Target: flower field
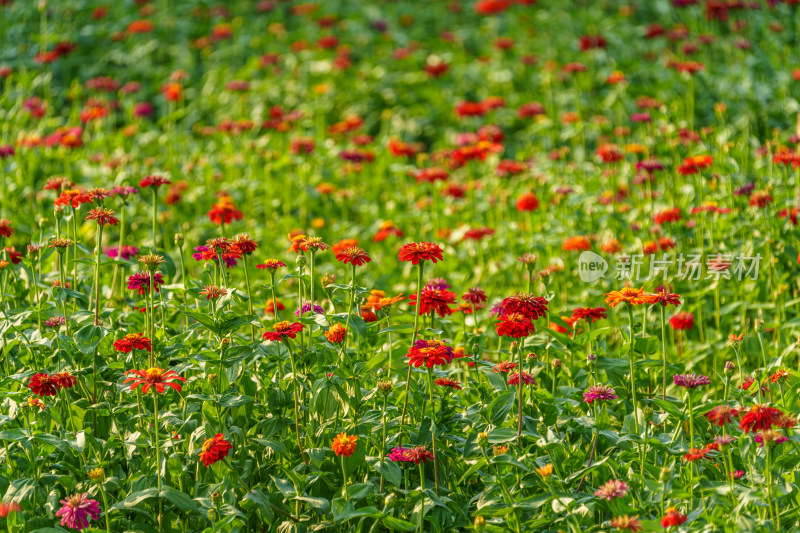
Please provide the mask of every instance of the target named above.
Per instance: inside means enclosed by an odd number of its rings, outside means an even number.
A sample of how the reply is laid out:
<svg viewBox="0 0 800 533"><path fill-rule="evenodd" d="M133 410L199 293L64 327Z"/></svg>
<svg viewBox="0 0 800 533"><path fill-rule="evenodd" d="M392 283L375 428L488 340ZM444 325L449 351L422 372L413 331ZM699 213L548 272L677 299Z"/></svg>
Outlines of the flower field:
<svg viewBox="0 0 800 533"><path fill-rule="evenodd" d="M800 531L800 281L800 53L800 2L793 0L538 1L534 0L317 1L267 0L0 0L0 463L0 530L11 532L417 532Z"/></svg>

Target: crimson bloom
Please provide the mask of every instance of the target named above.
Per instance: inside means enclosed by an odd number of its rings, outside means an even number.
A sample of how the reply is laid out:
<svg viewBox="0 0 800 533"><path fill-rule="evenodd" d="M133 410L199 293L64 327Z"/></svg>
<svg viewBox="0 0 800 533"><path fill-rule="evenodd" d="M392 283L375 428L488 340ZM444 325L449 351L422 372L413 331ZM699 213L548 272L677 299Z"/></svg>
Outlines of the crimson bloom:
<svg viewBox="0 0 800 533"><path fill-rule="evenodd" d="M260 270L269 270L274 271L281 267L285 267L286 264L276 259L267 259L264 263L256 265L256 268Z"/></svg>
<svg viewBox="0 0 800 533"><path fill-rule="evenodd" d="M680 312L669 319L670 324L674 330L689 330L693 327L694 323L694 317L692 313L686 312Z"/></svg>
<svg viewBox="0 0 800 533"><path fill-rule="evenodd" d="M170 180L162 176L152 175L148 175L139 181L139 186L143 188L150 187L156 189L164 185L173 183Z"/></svg>
<svg viewBox="0 0 800 533"><path fill-rule="evenodd" d="M536 296L532 294L518 293L510 297L505 298L500 305L503 314L520 314L531 320L535 320L546 315L548 306L548 302L545 298Z"/></svg>
<svg viewBox="0 0 800 533"><path fill-rule="evenodd" d="M282 321L275 324L272 331L267 331L262 335L262 339L270 341L280 341L289 338L295 339L297 333L303 330L303 324L297 322L291 323L287 321Z"/></svg>
<svg viewBox="0 0 800 533"><path fill-rule="evenodd" d="M734 408L728 405L722 405L714 408L705 415L708 421L715 425L721 427L731 422L740 415L740 409Z"/></svg>
<svg viewBox="0 0 800 533"><path fill-rule="evenodd" d="M146 394L152 386L158 394L165 392L165 386L173 389L178 392L182 391L182 386L174 381L186 382L186 378L179 376L176 372L171 370L165 371L159 367L155 367L144 370L127 370L124 374L133 374L134 376L126 378L123 382L123 384L131 383L130 389L133 390L142 384L142 392Z"/></svg>
<svg viewBox="0 0 800 533"><path fill-rule="evenodd" d="M449 305L456 303L456 293L445 289L441 289L427 284L420 292L420 299L421 303L420 310L420 315L425 315L432 311L436 313L441 317L448 316L453 312ZM416 306L417 302L417 294L411 294L409 300L409 305Z"/></svg>
<svg viewBox="0 0 800 533"><path fill-rule="evenodd" d="M534 326L530 319L519 313L511 313L509 314L504 314L499 317L499 321L496 325L497 335L502 336L516 338L524 338L534 333Z"/></svg>
<svg viewBox="0 0 800 533"><path fill-rule="evenodd" d="M226 440L224 438L222 433L218 433L213 437L204 441L201 451L199 456L205 466L208 467L221 460L227 456L232 448L232 445Z"/></svg>
<svg viewBox="0 0 800 533"><path fill-rule="evenodd" d="M39 396L55 396L61 387L59 379L47 373L36 373L31 378L28 387L33 393Z"/></svg>

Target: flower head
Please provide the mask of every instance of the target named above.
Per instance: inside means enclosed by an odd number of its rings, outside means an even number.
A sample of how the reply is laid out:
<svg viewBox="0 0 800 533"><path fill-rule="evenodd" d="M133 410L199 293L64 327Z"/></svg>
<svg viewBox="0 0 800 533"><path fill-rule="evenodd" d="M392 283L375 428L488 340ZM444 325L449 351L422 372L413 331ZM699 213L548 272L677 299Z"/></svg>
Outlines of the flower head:
<svg viewBox="0 0 800 533"><path fill-rule="evenodd" d="M434 263L443 260L443 251L437 244L426 242L409 243L402 246L398 254L398 259L403 262L410 262L415 266L421 261L431 261Z"/></svg>
<svg viewBox="0 0 800 533"><path fill-rule="evenodd" d="M446 345L443 341L435 340L428 340L420 339L414 343L406 356L409 360L408 364L415 367L419 367L424 364L427 368L432 368L436 365L443 366L451 362L454 357L454 352L453 348Z"/></svg>
<svg viewBox="0 0 800 533"><path fill-rule="evenodd" d="M128 289L137 291L139 295L144 295L151 291L150 278L150 274L146 272L140 272L129 276L127 283L127 287ZM164 282L163 276L160 271L153 274L153 285L155 289L155 292L160 292L160 287Z"/></svg>
<svg viewBox="0 0 800 533"><path fill-rule="evenodd" d="M621 303L627 303L634 305L648 304L653 302L652 295L646 294L643 288L638 289L630 287L626 287L618 291L612 291L605 294L606 298L605 303L611 307L615 307Z"/></svg>
<svg viewBox="0 0 800 533"><path fill-rule="evenodd" d="M140 180L139 185L141 188L145 188L150 187L156 189L164 185L171 184L170 180L162 176L153 175L149 175Z"/></svg>
<svg viewBox="0 0 800 533"><path fill-rule="evenodd" d="M739 429L747 433L769 429L784 415L779 409L764 405L757 405L753 406L742 415L740 419Z"/></svg>
<svg viewBox="0 0 800 533"><path fill-rule="evenodd" d="M97 501L87 498L87 493L80 493L61 500L62 506L54 515L61 517L61 526L65 526L71 529L76 529L80 530L88 528L90 520L97 520L100 515L100 507Z"/></svg>
<svg viewBox="0 0 800 533"><path fill-rule="evenodd" d="M643 527L637 516L622 515L614 518L610 522L611 527L624 531L629 531L633 533L637 533L643 530Z"/></svg>
<svg viewBox="0 0 800 533"><path fill-rule="evenodd" d="M205 440L201 450L199 456L205 467L209 467L215 463L225 458L229 453L232 448L232 446L224 437L222 433L218 433L214 437Z"/></svg>
<svg viewBox="0 0 800 533"><path fill-rule="evenodd" d="M346 433L342 432L335 437L333 441L332 448L336 455L339 456L349 457L354 453L358 437L354 435L347 435Z"/></svg>
<svg viewBox="0 0 800 533"><path fill-rule="evenodd" d="M276 323L273 327L273 331L267 331L262 336L263 340L274 341L280 341L289 338L295 339L297 333L303 330L303 324L297 322L291 323L287 321L283 321Z"/></svg>
<svg viewBox="0 0 800 533"><path fill-rule="evenodd" d="M41 372L33 375L30 380L28 387L33 393L39 396L55 396L61 387L60 380L56 377L47 373L41 373Z"/></svg>
<svg viewBox="0 0 800 533"><path fill-rule="evenodd" d="M528 373L523 371L521 373L522 381L524 385L536 385L536 381L532 375ZM520 372L514 372L510 374L507 383L509 385L513 385L515 386L520 384Z"/></svg>
<svg viewBox="0 0 800 533"><path fill-rule="evenodd" d="M186 378L179 376L176 372L171 370L165 371L159 367L155 367L144 370L127 370L124 374L134 374L123 381L123 384L131 383L130 389L133 390L142 384L142 393L146 394L152 386L158 394L165 392L165 386L173 389L179 393L182 389L181 385L174 381L186 382Z"/></svg>
<svg viewBox="0 0 800 533"><path fill-rule="evenodd" d="M725 424L730 423L739 416L741 410L727 405L722 405L714 408L705 415L708 421L720 427L724 426Z"/></svg>
<svg viewBox="0 0 800 533"><path fill-rule="evenodd" d="M347 264L352 264L356 266L360 266L371 261L371 259L363 249L356 247L349 247L336 254L337 261Z"/></svg>
<svg viewBox="0 0 800 533"><path fill-rule="evenodd" d="M347 334L346 327L339 323L335 323L324 333L327 340L333 344L339 344L345 341Z"/></svg>
<svg viewBox="0 0 800 533"><path fill-rule="evenodd" d="M448 378L439 378L434 381L435 384L442 387L451 389L456 390L462 390L462 386L456 381L452 379Z"/></svg>
<svg viewBox="0 0 800 533"><path fill-rule="evenodd" d="M502 314L520 314L531 320L536 320L537 318L545 316L548 308L548 302L545 298L526 293L516 293L515 295L506 298L501 302L500 306L502 310Z"/></svg>
<svg viewBox="0 0 800 533"><path fill-rule="evenodd" d="M499 318L499 321L496 325L497 335L514 338L524 338L534 333L534 326L530 319L519 313L502 314Z"/></svg>
<svg viewBox="0 0 800 533"><path fill-rule="evenodd" d="M583 401L588 404L591 404L595 401L606 401L618 398L613 388L606 385L599 384L597 385L591 386L584 392Z"/></svg>
<svg viewBox="0 0 800 533"><path fill-rule="evenodd" d="M683 524L687 520L687 516L681 513L674 507L669 507L666 511L660 522L663 528L667 528Z"/></svg>
<svg viewBox="0 0 800 533"><path fill-rule="evenodd" d="M256 265L256 268L260 270L269 270L273 272L277 270L278 268L282 267L286 267L286 264L276 259L267 259L261 264Z"/></svg>
<svg viewBox="0 0 800 533"><path fill-rule="evenodd" d="M134 350L152 351L151 340L143 335L142 333L134 333L132 334L128 334L124 337L115 341L113 345L116 351L123 353L128 353Z"/></svg>
<svg viewBox="0 0 800 533"><path fill-rule="evenodd" d="M619 480L610 480L601 486L595 493L596 497L610 501L616 498L621 498L625 496L629 488L626 482Z"/></svg>
<svg viewBox="0 0 800 533"><path fill-rule="evenodd" d="M203 290L200 291L199 294L206 297L206 300L212 300L228 294L227 289L218 287L214 285L206 285Z"/></svg>
<svg viewBox="0 0 800 533"><path fill-rule="evenodd" d="M690 373L691 374L679 375L673 375L674 384L687 389L693 389L703 385L707 385L710 384L710 380L707 376Z"/></svg>

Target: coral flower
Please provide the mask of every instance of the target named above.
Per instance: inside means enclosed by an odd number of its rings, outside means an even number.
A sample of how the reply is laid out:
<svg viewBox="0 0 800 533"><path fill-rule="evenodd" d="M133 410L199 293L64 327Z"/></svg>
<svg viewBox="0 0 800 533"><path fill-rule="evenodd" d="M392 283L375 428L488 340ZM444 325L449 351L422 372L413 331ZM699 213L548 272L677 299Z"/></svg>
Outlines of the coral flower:
<svg viewBox="0 0 800 533"><path fill-rule="evenodd" d="M595 493L596 497L610 501L616 498L620 498L625 497L629 488L626 482L619 480L610 480L601 486Z"/></svg>
<svg viewBox="0 0 800 533"><path fill-rule="evenodd" d="M435 384L442 387L450 388L456 390L462 390L461 385L456 381L452 379L448 378L439 378L434 381Z"/></svg>
<svg viewBox="0 0 800 533"><path fill-rule="evenodd" d="M680 296L677 294L669 292L666 288L661 288L655 293L651 295L653 304L660 304L665 307L669 305L677 306L680 305Z"/></svg>
<svg viewBox="0 0 800 533"><path fill-rule="evenodd" d="M90 195L75 189L68 189L61 192L59 197L54 200L54 206L65 206L70 205L74 209L78 209L83 203L92 203L92 199Z"/></svg>
<svg viewBox="0 0 800 533"><path fill-rule="evenodd" d="M652 295L645 293L643 288L638 289L629 287L625 287L619 291L612 291L605 294L606 298L605 303L612 307L612 308L621 303L626 302L632 305L648 304L653 302L653 298Z"/></svg>
<svg viewBox="0 0 800 533"><path fill-rule="evenodd" d="M205 467L209 467L215 463L225 458L229 453L233 446L226 440L224 438L222 433L218 433L213 437L204 441L204 442L199 456Z"/></svg>
<svg viewBox="0 0 800 533"><path fill-rule="evenodd" d="M632 533L637 533L643 530L643 527L637 516L622 515L617 517L612 518L610 522L611 527L613 527L622 531L628 531Z"/></svg>
<svg viewBox="0 0 800 533"><path fill-rule="evenodd" d="M410 262L415 266L421 261L431 261L434 263L443 260L443 251L437 244L424 242L418 243L409 243L402 246L398 254L398 259L403 262Z"/></svg>
<svg viewBox="0 0 800 533"><path fill-rule="evenodd" d="M534 333L534 326L530 319L519 313L503 314L499 317L499 321L496 325L497 335L502 336L516 338L524 338Z"/></svg>
<svg viewBox="0 0 800 533"><path fill-rule="evenodd" d="M682 175L698 174L701 170L709 168L713 162L713 157L708 155L700 155L698 156L693 156L686 158L678 168L678 173Z"/></svg>
<svg viewBox="0 0 800 533"><path fill-rule="evenodd" d="M774 423L782 417L783 413L778 409L764 405L755 405L743 414L740 420L739 428L746 433L755 432L762 430L770 429Z"/></svg>
<svg viewBox="0 0 800 533"><path fill-rule="evenodd" d="M371 259L363 249L356 247L350 247L336 254L337 261L347 264L352 264L356 266L360 266L371 261Z"/></svg>
<svg viewBox="0 0 800 533"><path fill-rule="evenodd" d="M115 226L118 225L119 221L114 215L114 213L112 210L100 207L90 210L85 220L93 220L97 221L98 225L103 226L110 224Z"/></svg>
<svg viewBox="0 0 800 533"><path fill-rule="evenodd" d="M61 383L59 379L47 373L37 373L32 376L28 386L31 391L38 396L55 396L61 387Z"/></svg>
<svg viewBox="0 0 800 533"><path fill-rule="evenodd" d="M726 424L731 422L740 415L740 410L727 405L723 405L714 408L705 415L708 421L720 427L724 426Z"/></svg>
<svg viewBox="0 0 800 533"><path fill-rule="evenodd" d="M123 353L128 353L134 350L152 351L151 340L143 335L142 333L135 333L131 334L127 334L124 338L116 340L113 345L116 351Z"/></svg>
<svg viewBox="0 0 800 533"><path fill-rule="evenodd" d="M332 448L336 455L339 456L349 457L355 452L358 437L354 435L347 435L346 433L342 432L335 437L333 441Z"/></svg>
<svg viewBox="0 0 800 533"><path fill-rule="evenodd" d="M88 528L90 520L98 520L101 510L97 501L87 498L87 493L80 493L61 500L62 506L54 515L61 517L61 526L65 526L71 529L75 529L82 530Z"/></svg>
<svg viewBox="0 0 800 533"><path fill-rule="evenodd" d="M662 527L667 528L674 526L678 526L682 524L687 521L687 516L681 513L674 507L671 507L666 510L665 516L660 521Z"/></svg>
<svg viewBox="0 0 800 533"><path fill-rule="evenodd" d="M303 324L297 322L291 323L287 321L282 321L275 324L272 331L265 332L262 336L263 340L274 341L280 341L289 338L295 339L297 333L303 330Z"/></svg>
<svg viewBox="0 0 800 533"><path fill-rule="evenodd" d="M326 250L330 247L325 243L324 243L320 237L307 237L299 243L299 246L302 251L310 251L308 250L322 251Z"/></svg>
<svg viewBox="0 0 800 533"><path fill-rule="evenodd" d="M591 249L591 245L589 239L584 236L574 236L567 239L561 248L565 251L578 250L582 251L586 251Z"/></svg>
<svg viewBox="0 0 800 533"><path fill-rule="evenodd" d="M341 343L346 339L347 331L345 327L341 324L338 323L333 325L325 332L325 336L329 342L333 344L337 344Z"/></svg>
<svg viewBox="0 0 800 533"><path fill-rule="evenodd" d="M705 448L691 448L688 453L684 455L684 460L686 461L693 462L705 458L709 451L709 449Z"/></svg>
<svg viewBox="0 0 800 533"><path fill-rule="evenodd" d="M227 289L218 287L214 285L205 285L203 290L200 291L199 294L206 297L206 300L212 300L227 295L228 293Z"/></svg>
<svg viewBox="0 0 800 533"><path fill-rule="evenodd" d="M131 383L130 389L133 390L142 384L142 393L146 394L152 386L158 394L165 392L165 386L173 389L179 393L182 389L181 385L173 382L178 381L185 382L186 378L179 376L176 372L171 370L165 371L159 367L155 367L144 370L127 370L124 374L134 374L134 376L126 378L123 382L123 384Z"/></svg>
<svg viewBox="0 0 800 533"><path fill-rule="evenodd" d="M236 208L231 197L226 195L221 197L219 201L213 205L211 209L208 213L209 220L215 224L220 225L228 225L237 220L242 220L244 214Z"/></svg>
<svg viewBox="0 0 800 533"><path fill-rule="evenodd" d="M582 320L593 323L599 320L607 318L607 310L602 307L597 307L595 308L577 308L573 311L572 320L577 321Z"/></svg>
<svg viewBox="0 0 800 533"><path fill-rule="evenodd" d="M453 348L446 345L443 341L435 340L427 340L421 339L414 343L406 356L409 360L408 364L415 367L419 367L424 364L428 368L432 368L436 365L443 366L451 362L454 357L454 352Z"/></svg>

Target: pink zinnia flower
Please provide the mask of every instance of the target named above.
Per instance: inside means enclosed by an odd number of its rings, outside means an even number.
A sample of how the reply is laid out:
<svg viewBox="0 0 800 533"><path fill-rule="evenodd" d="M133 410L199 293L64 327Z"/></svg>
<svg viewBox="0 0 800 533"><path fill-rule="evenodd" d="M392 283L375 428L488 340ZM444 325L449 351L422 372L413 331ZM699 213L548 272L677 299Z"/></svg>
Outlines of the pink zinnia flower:
<svg viewBox="0 0 800 533"><path fill-rule="evenodd" d="M65 526L72 529L82 530L89 527L89 520L97 520L100 515L100 508L97 501L87 498L85 493L80 493L60 501L63 505L61 509L54 514L61 517L61 526Z"/></svg>
<svg viewBox="0 0 800 533"><path fill-rule="evenodd" d="M603 485L595 492L595 496L601 499L605 499L610 501L616 498L621 498L625 496L629 488L626 482L619 480L610 480Z"/></svg>

